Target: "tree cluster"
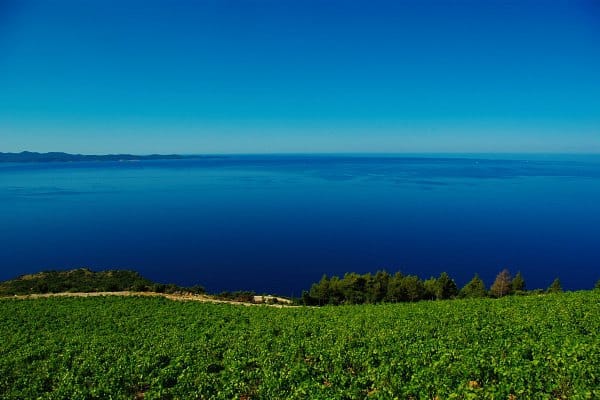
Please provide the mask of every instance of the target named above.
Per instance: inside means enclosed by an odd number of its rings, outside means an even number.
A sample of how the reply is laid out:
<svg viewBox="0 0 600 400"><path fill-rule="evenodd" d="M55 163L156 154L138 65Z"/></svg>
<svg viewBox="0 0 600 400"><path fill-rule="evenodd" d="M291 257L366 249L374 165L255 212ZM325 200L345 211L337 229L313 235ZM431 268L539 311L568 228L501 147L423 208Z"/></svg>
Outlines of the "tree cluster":
<svg viewBox="0 0 600 400"><path fill-rule="evenodd" d="M342 277L324 275L319 282L313 284L309 291L304 291L302 295L302 303L306 305L327 305L356 304L390 302L411 302L423 300L438 300L458 298L474 298L493 297L497 298L514 294L527 294L525 279L519 271L513 278L508 270L504 269L497 276L495 280L488 290L484 282L477 274L463 287L459 290L454 280L444 271L438 278L433 277L423 280L414 275L405 275L399 272L392 275L385 271L379 271L374 274L369 273L361 275L356 273L347 273ZM563 287L557 278L546 291L550 293L561 292Z"/></svg>
<svg viewBox="0 0 600 400"><path fill-rule="evenodd" d="M437 278L431 278L424 281L414 275L404 275L399 272L392 275L385 271L379 271L374 274L367 274L347 273L341 278L334 276L330 278L325 274L318 283L313 284L309 291L305 291L302 297L303 303L308 305L343 304L355 304L389 302L411 302L428 299L449 299L457 296L459 292L455 282L444 272Z"/></svg>
<svg viewBox="0 0 600 400"><path fill-rule="evenodd" d="M188 288L181 287L174 284L164 284L152 282L134 271L122 270L112 270L95 272L87 268L81 268L67 271L46 271L31 275L25 275L13 280L0 283L0 295L19 295L72 292L108 292L125 291L171 293L182 292L199 294L204 292L204 288L198 285Z"/></svg>
<svg viewBox="0 0 600 400"><path fill-rule="evenodd" d="M254 302L254 297L257 294L253 291L236 291L232 292L228 291L223 291L218 294L214 295L215 298L223 300L241 302Z"/></svg>

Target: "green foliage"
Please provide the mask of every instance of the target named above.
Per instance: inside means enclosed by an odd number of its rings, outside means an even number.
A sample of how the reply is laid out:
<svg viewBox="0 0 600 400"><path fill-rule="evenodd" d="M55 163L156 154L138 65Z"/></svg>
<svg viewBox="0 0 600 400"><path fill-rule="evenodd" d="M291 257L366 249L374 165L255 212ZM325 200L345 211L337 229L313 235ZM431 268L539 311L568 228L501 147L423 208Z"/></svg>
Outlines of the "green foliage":
<svg viewBox="0 0 600 400"><path fill-rule="evenodd" d="M548 288L547 291L549 293L558 293L563 291L561 282L560 282L559 278L556 278L551 284Z"/></svg>
<svg viewBox="0 0 600 400"><path fill-rule="evenodd" d="M160 298L129 297L57 298L30 300L2 299L0 305L0 398L7 400L20 399L319 399L589 399L600 398L600 335L600 291L587 291L544 296L505 297L501 299L474 299L437 302L329 307L274 308L263 306L248 307L194 302L175 302Z"/></svg>
<svg viewBox="0 0 600 400"><path fill-rule="evenodd" d="M362 276L358 274L354 273L346 273L341 283L342 285L342 292L345 298L345 303L350 304L362 304L366 302L367 297L366 292L367 284L367 280L371 278L370 274Z"/></svg>
<svg viewBox="0 0 600 400"><path fill-rule="evenodd" d="M397 271L393 276L385 271L378 271L375 275L369 274L361 275L354 273L347 273L341 278L334 276L330 278L325 274L320 281L312 285L310 291L305 291L302 295L301 304L312 305L371 304L385 302L391 303L402 302L414 302L422 300L441 300L458 298L483 298L489 295L498 298L511 294L535 294L539 291L527 291L525 281L520 271L513 279L509 271L505 269L498 274L488 293L482 279L477 275L459 291L455 281L444 271L438 278L432 277L424 281L414 275L404 275Z"/></svg>
<svg viewBox="0 0 600 400"><path fill-rule="evenodd" d="M595 285L595 289L600 289L600 280L598 280Z"/></svg>
<svg viewBox="0 0 600 400"><path fill-rule="evenodd" d="M135 291L147 291L152 287L153 283L136 272L124 270L113 270L97 272L84 268L66 271L48 271L30 275L24 275L14 280L7 281L0 283L0 295L25 295L37 293L85 292L100 292L134 290Z"/></svg>
<svg viewBox="0 0 600 400"><path fill-rule="evenodd" d="M424 286L422 281L415 275L408 275L402 279L401 284L404 292L406 296L406 300L412 302L424 299L426 294Z"/></svg>
<svg viewBox="0 0 600 400"><path fill-rule="evenodd" d="M190 293L199 295L201 294L205 294L206 292L205 288L203 286L199 285L195 285L188 288L187 289Z"/></svg>
<svg viewBox="0 0 600 400"><path fill-rule="evenodd" d="M368 287L367 292L369 297L368 300L369 303L377 303L385 300L389 286L390 276L387 271L377 271L373 278L368 280Z"/></svg>
<svg viewBox="0 0 600 400"><path fill-rule="evenodd" d="M502 297L507 295L512 292L512 279L510 273L507 269L503 269L497 276L495 280L490 289L490 293L495 297Z"/></svg>
<svg viewBox="0 0 600 400"><path fill-rule="evenodd" d="M172 284L163 284L155 283L145 278L135 271L121 270L112 270L96 272L86 268L65 271L47 271L34 274L21 276L16 279L0 283L0 296L17 295L42 294L46 293L103 292L125 291L144 292L151 291L159 293L184 293L202 294L206 292L202 286L198 285L187 288Z"/></svg>
<svg viewBox="0 0 600 400"><path fill-rule="evenodd" d="M231 292L225 291L213 296L217 299L233 301L240 302L246 302L250 303L254 301L254 297L256 293L252 291L237 291Z"/></svg>
<svg viewBox="0 0 600 400"><path fill-rule="evenodd" d="M326 274L321 279L318 283L312 285L309 293L309 297L313 299L308 301L310 305L317 304L321 305L328 304L331 296L330 283L329 279Z"/></svg>
<svg viewBox="0 0 600 400"><path fill-rule="evenodd" d="M360 275L355 273L346 273L342 279L336 276L330 278L324 275L319 282L312 285L310 291L303 293L303 305L323 305L356 304L388 302L412 302L430 299L447 299L456 297L459 292L455 283L444 271L438 279L432 278L424 282L416 275L404 275L397 271L393 276L385 271L378 271L375 275L369 274Z"/></svg>
<svg viewBox="0 0 600 400"><path fill-rule="evenodd" d="M526 283L520 271L519 271L513 279L511 283L511 287L513 292L522 292L526 290Z"/></svg>
<svg viewBox="0 0 600 400"><path fill-rule="evenodd" d="M465 298L482 298L487 296L487 292L483 281L477 273L471 281L466 284L461 290L458 297Z"/></svg>
<svg viewBox="0 0 600 400"><path fill-rule="evenodd" d="M401 272L396 272L390 279L388 287L388 291L385 297L387 301L392 302L401 302L408 301L408 297L405 291L405 287L403 284L404 276Z"/></svg>
<svg viewBox="0 0 600 400"><path fill-rule="evenodd" d="M458 294L458 290L457 286L453 280L449 276L446 272L442 272L440 276L436 282L436 290L435 294L437 299L448 299L456 297Z"/></svg>
<svg viewBox="0 0 600 400"><path fill-rule="evenodd" d="M434 277L430 277L430 278L424 281L424 286L426 294L426 298L432 300L436 298L437 286L437 279Z"/></svg>

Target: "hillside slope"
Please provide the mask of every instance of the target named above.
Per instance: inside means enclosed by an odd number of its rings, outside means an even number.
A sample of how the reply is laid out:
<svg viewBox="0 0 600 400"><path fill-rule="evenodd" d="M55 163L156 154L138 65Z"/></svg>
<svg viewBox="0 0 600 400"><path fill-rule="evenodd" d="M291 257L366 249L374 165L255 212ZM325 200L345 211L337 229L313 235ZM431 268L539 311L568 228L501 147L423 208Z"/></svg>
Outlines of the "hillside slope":
<svg viewBox="0 0 600 400"><path fill-rule="evenodd" d="M86 268L81 268L67 271L48 271L27 275L23 275L15 279L6 281L0 283L0 296L69 292L90 292L123 291L129 290L142 291L147 290L155 284L134 271L122 270L112 270L96 272Z"/></svg>
<svg viewBox="0 0 600 400"><path fill-rule="evenodd" d="M231 305L171 301L155 297L65 297L24 300L0 299L0 392L3 399L45 398L130 399L501 399L600 399L600 290L535 296L313 308L236 307Z"/></svg>

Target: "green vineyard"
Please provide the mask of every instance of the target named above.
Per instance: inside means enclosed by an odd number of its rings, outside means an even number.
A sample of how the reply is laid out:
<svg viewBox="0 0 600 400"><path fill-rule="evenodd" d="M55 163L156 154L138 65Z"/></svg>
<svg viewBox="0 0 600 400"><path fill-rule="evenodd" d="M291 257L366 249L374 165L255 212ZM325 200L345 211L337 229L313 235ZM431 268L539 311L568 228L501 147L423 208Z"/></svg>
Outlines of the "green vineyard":
<svg viewBox="0 0 600 400"><path fill-rule="evenodd" d="M0 299L0 399L416 399L600 399L600 290L551 295L373 305L282 308L172 301L163 298L121 297L14 299Z"/></svg>

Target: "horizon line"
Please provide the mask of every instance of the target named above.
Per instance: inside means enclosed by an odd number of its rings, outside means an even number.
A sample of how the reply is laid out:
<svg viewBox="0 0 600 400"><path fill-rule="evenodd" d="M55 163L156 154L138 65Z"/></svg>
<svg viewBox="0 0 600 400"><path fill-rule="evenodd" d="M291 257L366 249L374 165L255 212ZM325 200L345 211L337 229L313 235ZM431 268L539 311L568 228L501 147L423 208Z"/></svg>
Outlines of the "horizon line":
<svg viewBox="0 0 600 400"><path fill-rule="evenodd" d="M174 155L181 156L218 156L271 155L275 156L280 155L321 155L325 156L330 155L387 155L391 156L398 155L556 155L589 156L600 156L600 152L573 152L543 151L500 151L496 152L490 151L366 151L362 152L350 151L311 151L307 152L297 151L249 152L209 152L205 153L187 152L167 152L163 153L151 152L139 152L141 153L123 151L103 153L74 152L55 150L49 151L22 150L18 151L0 151L0 154L18 154L27 153L48 154L59 153L72 155L91 156L114 156L121 155L144 156L170 156Z"/></svg>

